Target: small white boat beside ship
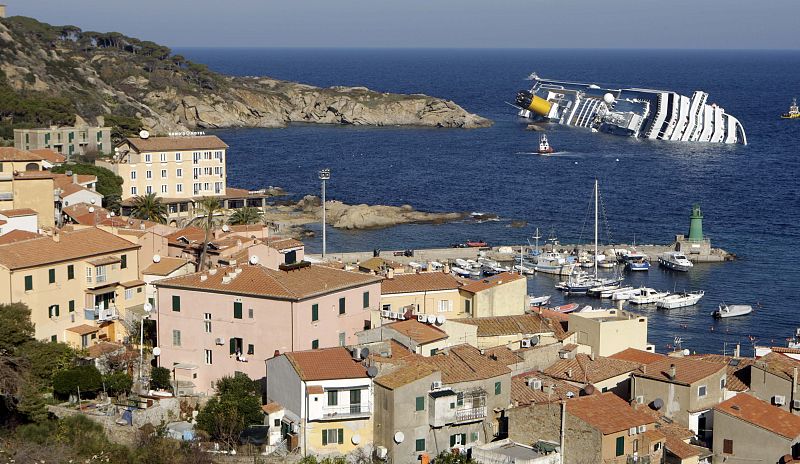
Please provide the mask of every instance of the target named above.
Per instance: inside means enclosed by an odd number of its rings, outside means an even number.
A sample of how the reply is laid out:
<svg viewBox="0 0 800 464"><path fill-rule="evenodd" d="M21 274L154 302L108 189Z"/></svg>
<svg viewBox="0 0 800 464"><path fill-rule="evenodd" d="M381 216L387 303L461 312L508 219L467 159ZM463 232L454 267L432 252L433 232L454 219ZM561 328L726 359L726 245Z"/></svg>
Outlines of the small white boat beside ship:
<svg viewBox="0 0 800 464"><path fill-rule="evenodd" d="M731 317L742 316L751 313L753 310L752 306L748 305L728 305L723 303L711 314L716 318L727 318Z"/></svg>
<svg viewBox="0 0 800 464"><path fill-rule="evenodd" d="M668 295L657 302L656 303L657 308L664 309L673 309L696 305L704 295L704 291L695 291L693 292L686 292Z"/></svg>
<svg viewBox="0 0 800 464"><path fill-rule="evenodd" d="M693 264L683 253L675 251L662 253L658 258L659 264L664 267L674 271L687 272L693 267Z"/></svg>

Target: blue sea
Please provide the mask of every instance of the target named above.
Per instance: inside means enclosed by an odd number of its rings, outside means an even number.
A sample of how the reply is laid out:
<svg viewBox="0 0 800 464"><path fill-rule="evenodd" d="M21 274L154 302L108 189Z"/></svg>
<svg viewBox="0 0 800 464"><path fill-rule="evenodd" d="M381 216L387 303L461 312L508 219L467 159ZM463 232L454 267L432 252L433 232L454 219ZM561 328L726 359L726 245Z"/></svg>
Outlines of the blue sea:
<svg viewBox="0 0 800 464"><path fill-rule="evenodd" d="M428 211L477 211L497 214L504 220L481 224L409 225L379 230L351 232L330 230L328 252L360 250L440 247L478 237L493 243L524 243L537 226L545 236L554 231L562 243L589 242L593 226L589 211L594 178L598 178L608 227L603 238L616 243L671 243L675 234L687 233L691 204L700 203L705 216L703 228L714 244L738 255L737 262L697 265L689 274L675 274L656 267L629 279L629 285L646 285L666 290L705 290L706 296L698 306L674 310L636 309L650 318L650 340L664 353L679 336L685 349L729 354L737 341L748 354L751 335L761 344L781 344L800 324L800 231L800 195L798 191L800 122L778 119L800 90L800 52L771 51L513 50L235 49L181 49L182 55L231 75L264 75L321 86L356 85L389 92L420 93L451 99L468 110L494 120L494 127L476 130L295 125L285 129L234 129L213 131L229 144L229 185L246 188L281 186L298 196L320 191L315 172L324 167L332 168L328 197L349 203L406 204ZM544 77L618 86L660 88L688 94L699 88L743 123L750 145L733 146L642 141L562 127L548 127L550 141L561 154L549 158L532 155L539 139L506 103L530 84L524 78L533 71ZM753 305L757 309L749 316L715 322L709 314L722 302ZM556 302L564 301L552 276L540 275L528 280L532 294L552 294ZM321 248L318 238L306 242L310 252ZM528 221L525 228L510 228L512 219ZM598 300L569 300L597 304Z"/></svg>

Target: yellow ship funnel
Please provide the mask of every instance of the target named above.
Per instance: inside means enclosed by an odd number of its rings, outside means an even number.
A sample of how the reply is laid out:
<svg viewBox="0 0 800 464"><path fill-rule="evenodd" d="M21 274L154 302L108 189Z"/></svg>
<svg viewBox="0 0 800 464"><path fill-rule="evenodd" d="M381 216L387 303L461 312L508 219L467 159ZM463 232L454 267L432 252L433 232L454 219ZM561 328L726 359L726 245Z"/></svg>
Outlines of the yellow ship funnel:
<svg viewBox="0 0 800 464"><path fill-rule="evenodd" d="M517 104L523 109L531 111L539 116L546 117L549 115L552 105L552 103L527 91L519 91L517 98Z"/></svg>

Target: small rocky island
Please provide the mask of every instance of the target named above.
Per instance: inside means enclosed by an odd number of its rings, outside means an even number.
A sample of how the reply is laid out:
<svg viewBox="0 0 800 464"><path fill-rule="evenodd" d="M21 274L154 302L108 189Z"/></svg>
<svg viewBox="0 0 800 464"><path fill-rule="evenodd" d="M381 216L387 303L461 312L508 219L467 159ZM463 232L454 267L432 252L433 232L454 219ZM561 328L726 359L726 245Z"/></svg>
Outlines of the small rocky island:
<svg viewBox="0 0 800 464"><path fill-rule="evenodd" d="M491 126L490 120L468 112L452 101L419 94L408 95L378 92L362 87L339 87L323 88L264 77L232 77L211 71L205 65L192 62L163 46L114 32L104 33L83 30L74 26L52 26L27 17L0 18L0 96L22 109L31 107L53 109L46 116L50 124L73 125L76 115L93 124L117 126L120 119L132 126L138 123L156 134L184 130L231 127L283 127L291 123L343 124L373 126L401 125L458 128L475 128Z"/></svg>

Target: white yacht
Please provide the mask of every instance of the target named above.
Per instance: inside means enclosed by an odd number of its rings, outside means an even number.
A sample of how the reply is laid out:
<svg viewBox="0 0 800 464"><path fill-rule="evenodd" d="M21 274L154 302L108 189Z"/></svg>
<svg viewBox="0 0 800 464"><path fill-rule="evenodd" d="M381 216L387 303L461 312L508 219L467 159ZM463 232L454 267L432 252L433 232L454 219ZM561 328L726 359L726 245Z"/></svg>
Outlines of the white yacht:
<svg viewBox="0 0 800 464"><path fill-rule="evenodd" d="M704 295L704 291L696 291L692 292L686 292L670 295L662 299L656 303L656 307L663 309L672 309L690 306L697 304Z"/></svg>
<svg viewBox="0 0 800 464"><path fill-rule="evenodd" d="M639 289L639 294L629 298L630 303L635 304L650 304L657 303L671 294L668 292L661 292L652 288L647 287L643 287Z"/></svg>
<svg viewBox="0 0 800 464"><path fill-rule="evenodd" d="M658 256L659 264L669 269L684 272L689 271L693 266L693 264L683 253L675 251L665 252Z"/></svg>
<svg viewBox="0 0 800 464"><path fill-rule="evenodd" d="M726 318L744 315L751 313L753 309L751 305L728 305L724 303L719 305L719 308L711 314L716 318Z"/></svg>

